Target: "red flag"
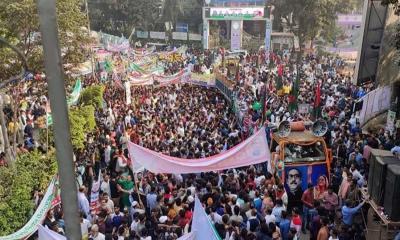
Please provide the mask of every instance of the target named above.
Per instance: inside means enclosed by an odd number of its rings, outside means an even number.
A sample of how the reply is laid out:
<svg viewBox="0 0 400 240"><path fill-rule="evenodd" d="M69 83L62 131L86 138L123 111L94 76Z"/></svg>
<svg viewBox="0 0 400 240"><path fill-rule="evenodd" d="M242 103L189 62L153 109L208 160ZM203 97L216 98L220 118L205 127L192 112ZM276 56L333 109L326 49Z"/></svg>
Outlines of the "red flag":
<svg viewBox="0 0 400 240"><path fill-rule="evenodd" d="M280 64L278 68L278 76L281 77L283 76L283 66Z"/></svg>
<svg viewBox="0 0 400 240"><path fill-rule="evenodd" d="M316 91L315 96L316 96L315 98L314 107L319 107L321 103L321 88L320 83L317 83Z"/></svg>

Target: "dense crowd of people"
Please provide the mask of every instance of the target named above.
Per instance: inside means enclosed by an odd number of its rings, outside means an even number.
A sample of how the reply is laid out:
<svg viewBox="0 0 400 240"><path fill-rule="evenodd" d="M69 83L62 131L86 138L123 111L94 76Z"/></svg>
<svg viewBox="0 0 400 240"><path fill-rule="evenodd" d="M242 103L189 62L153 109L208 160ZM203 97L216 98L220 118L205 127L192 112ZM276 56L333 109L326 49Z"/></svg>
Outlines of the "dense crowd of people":
<svg viewBox="0 0 400 240"><path fill-rule="evenodd" d="M210 89L188 84L175 84L167 87L136 87L132 88L133 104L124 108L113 103L122 96L112 88L107 88L106 99L113 110L108 112L105 120L110 130L117 123L123 128L127 139L142 146L167 155L182 158L198 158L211 156L229 149L242 140L235 118L226 99L215 89Z"/></svg>
<svg viewBox="0 0 400 240"><path fill-rule="evenodd" d="M105 239L175 239L190 231L195 195L199 198L208 216L220 238L228 240L306 239L306 234L314 240L343 239L365 239L363 219L364 203L369 199L363 199L360 188L365 186L368 175L369 148L376 148L399 151L400 139L384 130L363 132L353 110L355 101L371 90L370 86L358 87L352 84L350 76L339 72L343 64L340 58L305 56L298 67L292 60L289 52L271 54L271 64L256 62L263 57L253 53L241 58L239 72L232 80L235 86L235 99L240 107L239 114L233 112L228 100L217 89L185 84L174 84L163 87L147 86L132 86L132 103L127 106L124 90L108 80L104 98L107 107L96 110L97 131L88 137L84 153L76 154L78 197L81 214L81 228L84 239L100 240ZM327 186L322 188L309 183L308 188L299 191L300 201L294 202L284 184L272 173L259 166L251 166L217 172L207 172L196 174L157 174L146 171L133 173L130 167L130 157L127 149L129 141L158 152L175 157L190 159L208 157L228 150L242 141L265 122L276 123L286 120L293 121L314 119L321 118L327 121L329 129L324 138L334 154L329 179L322 179ZM33 122L41 117L46 116L47 100L44 93L38 93L40 86L36 85L27 89L19 116L22 142L18 149L24 151L37 148L39 139L35 139ZM169 65L169 73L198 62L200 55L209 70L213 60L222 57L214 52L207 52L204 57L199 50L187 49L187 61ZM48 212L44 225L62 234L64 225L62 210L59 206ZM98 171L101 173L100 197L96 208L91 207L89 200ZM308 104L307 112L291 109L293 103ZM83 85L99 84L98 80L88 76ZM299 77L299 91L294 102L292 93ZM266 102L265 108L254 110L253 103ZM320 94L319 101L316 92L318 87ZM267 126L267 139L270 131Z"/></svg>

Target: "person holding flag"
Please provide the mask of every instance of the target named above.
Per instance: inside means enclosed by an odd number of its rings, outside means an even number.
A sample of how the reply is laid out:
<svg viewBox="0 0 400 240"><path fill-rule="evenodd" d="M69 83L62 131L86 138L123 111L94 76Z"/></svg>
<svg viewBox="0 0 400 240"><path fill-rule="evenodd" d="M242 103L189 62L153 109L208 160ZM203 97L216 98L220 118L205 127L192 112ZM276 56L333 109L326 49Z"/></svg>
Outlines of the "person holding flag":
<svg viewBox="0 0 400 240"><path fill-rule="evenodd" d="M315 89L315 93L314 110L314 116L316 120L320 115L321 113L321 107L320 109L321 101L321 82L319 81L317 81L317 85Z"/></svg>

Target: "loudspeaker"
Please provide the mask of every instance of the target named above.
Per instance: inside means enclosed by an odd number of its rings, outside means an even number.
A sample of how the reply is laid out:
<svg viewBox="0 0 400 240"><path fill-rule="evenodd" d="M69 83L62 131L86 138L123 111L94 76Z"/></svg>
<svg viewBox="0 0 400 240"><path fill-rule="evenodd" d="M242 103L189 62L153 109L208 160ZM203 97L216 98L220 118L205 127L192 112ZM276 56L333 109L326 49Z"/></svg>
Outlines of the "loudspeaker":
<svg viewBox="0 0 400 240"><path fill-rule="evenodd" d="M315 136L320 137L324 136L327 133L328 129L328 125L326 121L322 120L317 120L312 126L312 132Z"/></svg>
<svg viewBox="0 0 400 240"><path fill-rule="evenodd" d="M368 189L371 197L377 205L381 206L384 201L385 179L386 179L387 167L390 164L400 164L400 161L393 156L382 156L372 155L370 160L370 164L368 184Z"/></svg>
<svg viewBox="0 0 400 240"><path fill-rule="evenodd" d="M283 121L279 124L278 129L278 135L283 138L284 137L288 137L290 134L291 130L291 126L289 121Z"/></svg>
<svg viewBox="0 0 400 240"><path fill-rule="evenodd" d="M400 183L400 165L396 164L398 165L389 165L388 168L386 178L385 194L384 203L384 211L388 216L391 221L400 221L400 193L399 189Z"/></svg>

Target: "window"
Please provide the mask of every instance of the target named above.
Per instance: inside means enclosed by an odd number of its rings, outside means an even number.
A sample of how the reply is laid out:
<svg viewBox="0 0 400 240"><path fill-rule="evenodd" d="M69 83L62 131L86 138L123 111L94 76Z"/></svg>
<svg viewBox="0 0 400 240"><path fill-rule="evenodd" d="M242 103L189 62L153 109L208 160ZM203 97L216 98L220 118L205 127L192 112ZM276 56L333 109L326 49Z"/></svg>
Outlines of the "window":
<svg viewBox="0 0 400 240"><path fill-rule="evenodd" d="M293 143L289 143L285 144L284 149L284 154L285 158L284 159L285 163L306 162L325 161L325 159L324 144L320 141L310 145L301 145Z"/></svg>

